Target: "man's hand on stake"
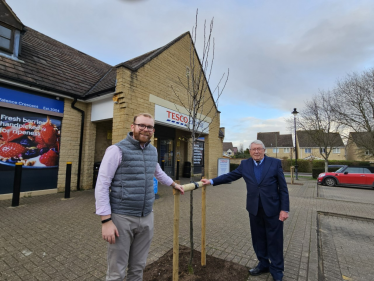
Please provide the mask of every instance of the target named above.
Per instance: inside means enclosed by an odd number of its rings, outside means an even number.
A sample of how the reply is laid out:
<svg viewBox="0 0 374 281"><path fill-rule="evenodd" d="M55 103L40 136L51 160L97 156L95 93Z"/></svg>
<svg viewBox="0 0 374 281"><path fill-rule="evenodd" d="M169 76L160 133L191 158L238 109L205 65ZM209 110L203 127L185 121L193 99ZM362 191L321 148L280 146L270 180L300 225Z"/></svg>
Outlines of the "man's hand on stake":
<svg viewBox="0 0 374 281"><path fill-rule="evenodd" d="M207 185L207 186L211 184L210 180L208 179L201 179L201 183L202 181L203 185Z"/></svg>

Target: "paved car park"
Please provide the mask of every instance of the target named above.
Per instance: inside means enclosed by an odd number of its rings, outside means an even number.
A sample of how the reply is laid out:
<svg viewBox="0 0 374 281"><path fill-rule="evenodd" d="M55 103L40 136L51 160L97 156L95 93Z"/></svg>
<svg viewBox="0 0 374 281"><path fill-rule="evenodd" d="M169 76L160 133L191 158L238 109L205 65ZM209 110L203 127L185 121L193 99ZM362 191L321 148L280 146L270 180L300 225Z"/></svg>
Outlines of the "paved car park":
<svg viewBox="0 0 374 281"><path fill-rule="evenodd" d="M98 216L94 215L94 190L71 193L72 199L64 200L62 193L26 198L21 198L21 207L10 208L11 200L0 201L0 280L104 280L106 268L106 243L100 238L101 227ZM296 185L289 185L291 208L289 219L285 222L284 229L285 280L374 280L372 266L374 259L372 254L374 242L374 199L374 190L319 186L317 190L316 181L299 180ZM242 179L233 183L215 187L207 187L207 246L208 254L245 265L249 268L255 266L257 262L251 243L248 214L245 208L245 184ZM148 264L152 263L172 247L173 227L173 195L170 187L159 186L160 199L156 200L154 207L155 217L155 234L148 259ZM180 243L189 247L188 209L189 205L189 193L181 197ZM194 193L194 205L195 247L200 250L200 227L201 191L197 189ZM251 280L273 280L269 274L249 278ZM350 194L355 194L355 199L350 198Z"/></svg>
<svg viewBox="0 0 374 281"><path fill-rule="evenodd" d="M341 200L361 203L374 204L374 188L358 187L350 187L334 186L334 187L318 185L318 197L321 198L337 200Z"/></svg>

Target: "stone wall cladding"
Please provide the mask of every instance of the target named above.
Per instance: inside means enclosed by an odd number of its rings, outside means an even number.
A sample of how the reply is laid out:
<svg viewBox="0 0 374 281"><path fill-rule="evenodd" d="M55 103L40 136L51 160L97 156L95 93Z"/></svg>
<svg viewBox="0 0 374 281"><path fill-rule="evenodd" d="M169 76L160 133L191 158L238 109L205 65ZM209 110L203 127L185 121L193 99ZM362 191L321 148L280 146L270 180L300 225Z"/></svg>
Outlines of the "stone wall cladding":
<svg viewBox="0 0 374 281"><path fill-rule="evenodd" d="M71 107L73 101L65 98L64 112L64 116L62 120L61 135L61 145L59 163L58 182L57 187L59 192L65 191L66 163L72 161L71 190L76 190L77 186L78 167L79 155L80 132L81 128L81 113ZM87 189L92 188L94 155L95 148L96 128L96 124L91 121L91 104L79 102L76 102L76 107L85 111L84 133L83 140L81 175L80 186L81 189Z"/></svg>
<svg viewBox="0 0 374 281"><path fill-rule="evenodd" d="M186 92L179 82L179 77L182 81L186 81L186 70L189 65L189 60L190 36L185 36L180 40L156 57L135 72L132 72L124 67L120 67L117 72L117 81L116 94L119 98L118 103L114 106L113 129L113 143L117 142L126 136L126 132L130 130L130 126L133 120L133 116L138 113L147 112L154 115L155 111L155 104L149 101L150 94L179 105L182 105L176 96L175 92L179 93L181 99L185 102L187 102ZM206 138L205 165L205 172L207 177L214 177L217 173L217 158L221 156L222 152L222 141L218 136L220 119L215 108L209 115L210 119L216 116L209 128L209 134ZM208 89L206 93L206 107L202 114L208 114L208 109L214 104Z"/></svg>
<svg viewBox="0 0 374 281"><path fill-rule="evenodd" d="M71 189L76 190L77 185L77 181L79 149L80 132L81 120L81 114L77 111L71 108L72 100L65 99L64 106L64 116L62 120L61 133L60 157L59 160L58 185L58 191L62 192L65 188L66 164L68 162L72 162L72 166ZM79 102L75 104L79 109L85 110L86 106L84 103L79 103Z"/></svg>

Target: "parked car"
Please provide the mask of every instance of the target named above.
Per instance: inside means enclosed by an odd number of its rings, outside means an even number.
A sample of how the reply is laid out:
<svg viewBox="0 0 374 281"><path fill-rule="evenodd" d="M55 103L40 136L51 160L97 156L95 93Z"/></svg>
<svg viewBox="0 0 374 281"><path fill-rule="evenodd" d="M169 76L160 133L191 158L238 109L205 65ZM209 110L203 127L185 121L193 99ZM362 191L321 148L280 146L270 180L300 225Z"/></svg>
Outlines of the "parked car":
<svg viewBox="0 0 374 281"><path fill-rule="evenodd" d="M374 167L355 167L343 166L334 172L320 173L317 179L317 184L331 186L349 186L370 187L374 188Z"/></svg>

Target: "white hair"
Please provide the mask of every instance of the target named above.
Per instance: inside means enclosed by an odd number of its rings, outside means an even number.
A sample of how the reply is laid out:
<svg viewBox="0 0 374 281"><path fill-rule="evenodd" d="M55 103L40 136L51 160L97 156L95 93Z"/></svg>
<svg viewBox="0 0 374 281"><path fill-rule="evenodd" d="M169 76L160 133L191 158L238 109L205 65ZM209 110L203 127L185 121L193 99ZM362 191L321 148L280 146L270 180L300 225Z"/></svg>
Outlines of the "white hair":
<svg viewBox="0 0 374 281"><path fill-rule="evenodd" d="M262 145L263 149L266 149L264 143L260 140L255 140L251 142L249 147L249 151L251 149L251 145L254 144L258 144Z"/></svg>

